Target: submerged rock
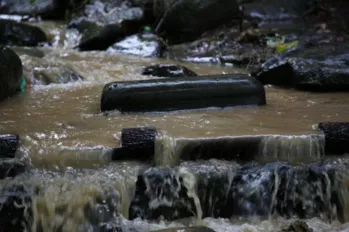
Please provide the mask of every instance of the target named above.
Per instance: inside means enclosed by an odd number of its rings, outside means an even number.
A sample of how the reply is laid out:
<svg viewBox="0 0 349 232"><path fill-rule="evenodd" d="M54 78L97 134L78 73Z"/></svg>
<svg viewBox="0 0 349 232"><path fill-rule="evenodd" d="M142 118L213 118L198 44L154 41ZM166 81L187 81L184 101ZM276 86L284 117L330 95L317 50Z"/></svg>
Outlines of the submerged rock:
<svg viewBox="0 0 349 232"><path fill-rule="evenodd" d="M184 42L192 41L200 37L203 32L213 29L223 24L228 23L239 16L238 9L238 5L236 1L224 0L202 0L198 1L186 0L180 0L176 1L169 1L165 8L165 12L157 30L162 36L167 39L170 44L176 44Z"/></svg>
<svg viewBox="0 0 349 232"><path fill-rule="evenodd" d="M50 19L63 18L65 15L67 8L69 4L69 0L37 0L33 1L27 0L1 0L1 6L0 13L3 14L29 15L34 17L39 16L46 19Z"/></svg>
<svg viewBox="0 0 349 232"><path fill-rule="evenodd" d="M161 38L160 38L155 35L151 33L141 33L143 34L139 34L130 36L123 40L111 46L107 51L107 52L114 53L121 53L131 55L135 55L143 57L157 57L161 56L163 47Z"/></svg>
<svg viewBox="0 0 349 232"><path fill-rule="evenodd" d="M31 83L34 84L42 84L46 85L51 84L61 84L79 81L84 79L82 76L75 71L67 67L61 66L59 67L53 67L41 69L37 69L33 71L33 78L35 81Z"/></svg>
<svg viewBox="0 0 349 232"><path fill-rule="evenodd" d="M142 75L148 75L160 77L184 77L197 76L197 74L184 66L180 65L172 64L156 64L158 65L153 65L144 67L142 71Z"/></svg>
<svg viewBox="0 0 349 232"><path fill-rule="evenodd" d="M21 60L15 52L14 52L10 49L6 47L0 46L0 65L1 69L0 78L0 102L7 98L15 94L19 88L22 74L22 64Z"/></svg>
<svg viewBox="0 0 349 232"><path fill-rule="evenodd" d="M45 34L40 28L33 26L9 20L6 20L0 19L0 44L5 45L29 46L37 46L41 43L47 42L47 38Z"/></svg>
<svg viewBox="0 0 349 232"><path fill-rule="evenodd" d="M33 215L32 206L32 199L33 193L30 189L23 185L11 185L11 186L0 189L0 231L30 231L32 220Z"/></svg>
<svg viewBox="0 0 349 232"><path fill-rule="evenodd" d="M20 56L25 55L34 57L43 58L45 55L45 53L38 48L36 47L27 47L11 46L11 49L15 52Z"/></svg>
<svg viewBox="0 0 349 232"><path fill-rule="evenodd" d="M85 79L77 72L74 68L64 64L55 63L50 61L35 57L28 57L25 55L21 56L23 62L24 70L24 74L26 81L32 85L40 84L42 85L55 84L68 83L77 81Z"/></svg>

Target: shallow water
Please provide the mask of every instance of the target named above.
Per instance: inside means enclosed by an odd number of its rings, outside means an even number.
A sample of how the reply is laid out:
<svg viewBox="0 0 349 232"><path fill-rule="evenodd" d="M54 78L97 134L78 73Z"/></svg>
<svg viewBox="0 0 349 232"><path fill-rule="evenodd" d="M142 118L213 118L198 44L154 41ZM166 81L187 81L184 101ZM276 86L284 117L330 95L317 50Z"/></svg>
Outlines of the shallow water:
<svg viewBox="0 0 349 232"><path fill-rule="evenodd" d="M120 114L116 112L106 115L100 113L99 107L102 88L105 84L114 81L137 80L155 78L140 75L141 66L159 63L177 63L176 61L141 58L117 54L108 54L104 52L78 52L71 49L76 43L78 36L73 33L66 34L63 29L57 29L56 25L48 23L40 25L54 38L53 47L46 46L43 50L46 54L45 61L54 64L58 63L70 65L83 76L85 80L67 84L38 85L0 104L0 133L15 133L21 135L21 145L18 157L28 161L37 169L13 181L23 180L35 183L48 189L46 194L37 199L37 214L42 216L47 211L52 213L41 219L48 221L52 220L54 210L60 204L70 205L73 223L79 223L79 212L85 203L91 200L91 196L100 194L97 189L103 185L118 189L122 198L120 211L126 218L128 214L128 205L134 191L133 187L138 171L148 165L135 162L109 163L110 148L118 146L121 129L126 127L153 126L167 133L174 138L200 138L222 136L265 135L272 134L288 135L319 134L316 125L323 121L349 121L349 102L347 93L310 93L283 89L270 86L266 87L267 105L259 107L239 107L226 109L147 114ZM137 220L132 223L143 232L170 227L190 225L197 223L206 225L218 231L236 232L241 231L276 231L290 222L279 218L261 221L257 219L249 221L205 218L202 223L195 220L156 223ZM187 67L201 75L247 72L235 68L185 63ZM349 225L336 222L330 224L317 219L306 221L316 231L349 231ZM209 161L207 166L218 170L224 167L225 163L220 161ZM24 64L30 63L31 56L21 55ZM77 198L81 198L81 201L73 204ZM46 231L51 231L49 225Z"/></svg>

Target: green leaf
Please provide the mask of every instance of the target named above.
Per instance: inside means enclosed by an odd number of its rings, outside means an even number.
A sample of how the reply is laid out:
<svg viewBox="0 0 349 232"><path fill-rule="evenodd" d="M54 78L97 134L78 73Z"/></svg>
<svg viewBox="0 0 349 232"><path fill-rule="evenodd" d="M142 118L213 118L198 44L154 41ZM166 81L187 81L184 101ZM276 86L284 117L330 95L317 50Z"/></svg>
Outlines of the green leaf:
<svg viewBox="0 0 349 232"><path fill-rule="evenodd" d="M29 0L30 4L33 4L31 5L35 4L36 0Z"/></svg>

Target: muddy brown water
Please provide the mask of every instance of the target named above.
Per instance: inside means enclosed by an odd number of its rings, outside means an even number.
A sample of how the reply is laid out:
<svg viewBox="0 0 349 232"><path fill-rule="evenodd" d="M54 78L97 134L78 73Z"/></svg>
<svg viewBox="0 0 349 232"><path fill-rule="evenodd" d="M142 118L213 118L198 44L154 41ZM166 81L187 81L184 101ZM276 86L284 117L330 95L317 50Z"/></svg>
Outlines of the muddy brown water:
<svg viewBox="0 0 349 232"><path fill-rule="evenodd" d="M45 61L66 64L74 67L86 80L74 83L43 86L38 85L0 104L0 133L18 133L21 137L21 146L17 158L29 161L34 167L34 171L29 176L22 176L12 181L23 181L36 183L47 188L46 194L36 200L35 214L44 222L45 231L54 231L54 224L62 223L56 218L55 209L65 204L71 220L66 225L67 232L84 221L81 217L82 206L94 196L100 194L99 186L106 185L114 187L121 193L121 213L127 217L130 199L138 170L147 165L136 162L127 162L109 163L108 158L108 148L118 146L121 129L126 127L153 126L166 132L175 138L197 138L222 136L260 135L275 134L288 135L317 134L316 124L322 121L349 121L349 101L347 93L311 93L266 86L267 105L260 107L239 107L220 110L210 110L146 114L123 114L113 113L107 116L98 112L102 88L107 83L113 81L136 80L154 78L140 75L141 66L159 63L178 63L171 60L149 59L103 52L78 52L71 49L75 42L74 34L67 35L62 29L58 29L49 24L43 26L55 39L54 47L44 47ZM206 218L202 221L191 220L187 221L153 223L139 220L132 222L143 231L147 231L185 225L204 224L218 231L275 231L290 222L284 219L254 220L249 221ZM224 67L186 63L185 65L199 74L243 73L247 71L232 67ZM316 219L306 220L315 231L349 231L349 225L337 222L329 223ZM221 161L207 161L209 165L219 167L228 163ZM31 56L21 55L24 64L30 60ZM1 180L1 185L8 183Z"/></svg>

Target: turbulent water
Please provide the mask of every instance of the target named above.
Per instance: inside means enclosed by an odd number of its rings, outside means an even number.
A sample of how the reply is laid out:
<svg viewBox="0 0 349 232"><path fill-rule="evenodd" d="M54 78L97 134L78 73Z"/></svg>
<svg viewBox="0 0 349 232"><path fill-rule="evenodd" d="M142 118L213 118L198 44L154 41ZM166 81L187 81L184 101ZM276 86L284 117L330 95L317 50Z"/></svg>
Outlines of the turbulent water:
<svg viewBox="0 0 349 232"><path fill-rule="evenodd" d="M103 52L78 52L71 49L79 39L75 32L66 32L55 24L45 23L39 25L50 33L54 41L52 47L48 46L42 49L45 53L45 61L50 65L62 64L70 66L83 76L86 80L65 84L33 85L27 91L4 102L0 107L0 133L16 133L20 135L21 141L18 158L30 163L35 168L28 173L17 178L13 182L23 181L37 185L39 189L45 189L44 193L35 198L34 205L35 225L41 224L43 231L54 231L60 228L66 231L74 231L89 226L83 213L87 205L96 203L96 198L103 198L104 190L110 193L106 198L119 199L120 212L127 218L129 214L129 205L134 193L134 188L138 172L149 165L136 162L110 162L111 148L119 145L121 128L143 126L154 126L162 131L156 146L155 162L160 165L170 165L179 163L179 156L198 144L191 144L192 138L202 138L200 146L204 146L205 141L217 137L224 139L229 139L233 142L246 135L260 137L262 142L258 148L259 157L263 162L278 158L295 163L303 161L302 154L308 153L311 161L321 159L323 155L323 137L315 127L320 121L348 121L349 102L345 93L309 93L270 87L266 87L267 105L260 107L242 107L219 110L210 110L147 114L123 114L113 113L106 116L99 111L99 107L102 88L107 83L113 81L149 79L154 78L140 75L141 66L159 63L178 63L170 60L142 59L137 57ZM196 217L186 220L153 222L137 219L132 222L132 226L144 231L189 225L205 225L217 231L235 232L240 231L276 231L292 221L279 218L255 219L246 220L241 218L223 219L205 218L199 221ZM199 74L241 73L246 71L230 67L223 67L185 63L185 65ZM349 224L342 224L335 220L331 223L317 219L310 219L306 222L316 231L349 231ZM219 171L239 165L234 162L211 160L197 167L203 172L210 170ZM22 63L31 65L32 57L21 55ZM198 163L184 162L182 166L195 169ZM2 186L9 184L7 180L0 182ZM188 185L192 184L188 175Z"/></svg>

